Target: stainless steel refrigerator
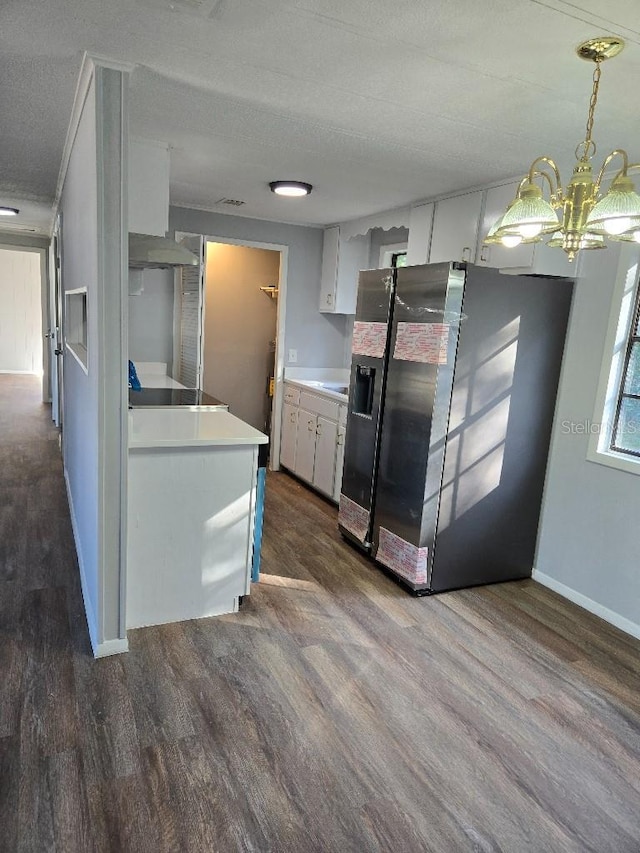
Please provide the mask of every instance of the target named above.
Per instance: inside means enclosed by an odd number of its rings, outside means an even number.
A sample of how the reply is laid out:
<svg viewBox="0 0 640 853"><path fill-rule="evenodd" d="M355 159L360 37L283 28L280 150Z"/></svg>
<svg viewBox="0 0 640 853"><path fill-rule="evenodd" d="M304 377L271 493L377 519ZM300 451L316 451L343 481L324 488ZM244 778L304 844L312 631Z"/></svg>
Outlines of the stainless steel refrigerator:
<svg viewBox="0 0 640 853"><path fill-rule="evenodd" d="M573 286L571 279L510 275L468 264L450 263L361 272L353 340L344 470L339 512L339 531L419 595L531 575L552 423Z"/></svg>

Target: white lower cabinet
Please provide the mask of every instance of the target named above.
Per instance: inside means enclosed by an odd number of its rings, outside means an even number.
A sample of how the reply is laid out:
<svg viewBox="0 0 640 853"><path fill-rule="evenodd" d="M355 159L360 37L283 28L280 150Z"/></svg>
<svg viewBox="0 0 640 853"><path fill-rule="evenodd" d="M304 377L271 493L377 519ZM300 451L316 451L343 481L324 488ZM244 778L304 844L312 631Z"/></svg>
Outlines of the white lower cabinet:
<svg viewBox="0 0 640 853"><path fill-rule="evenodd" d="M339 424L337 428L337 433L336 440L337 446L335 466L335 472L333 496L334 501L339 503L341 491L343 470L344 466L345 446L346 424ZM346 407L342 407L344 410L346 420Z"/></svg>
<svg viewBox="0 0 640 853"><path fill-rule="evenodd" d="M296 399L292 393L286 394L287 386L285 382L285 400L283 407L280 460L283 465L323 494L337 502L340 495L344 457L344 442L347 406L319 393L311 394L303 390L299 395L299 405L289 401Z"/></svg>
<svg viewBox="0 0 640 853"><path fill-rule="evenodd" d="M333 497L336 466L338 424L334 421L318 416L317 418L315 456L313 475L313 485L320 491L329 496Z"/></svg>
<svg viewBox="0 0 640 853"><path fill-rule="evenodd" d="M313 481L317 434L316 436L317 420L317 416L313 413L300 408L298 415L298 423L296 453L294 471L302 478L312 483Z"/></svg>
<svg viewBox="0 0 640 853"><path fill-rule="evenodd" d="M285 402L283 406L283 414L281 432L280 460L283 465L292 470L295 469L296 447L299 411L297 405Z"/></svg>

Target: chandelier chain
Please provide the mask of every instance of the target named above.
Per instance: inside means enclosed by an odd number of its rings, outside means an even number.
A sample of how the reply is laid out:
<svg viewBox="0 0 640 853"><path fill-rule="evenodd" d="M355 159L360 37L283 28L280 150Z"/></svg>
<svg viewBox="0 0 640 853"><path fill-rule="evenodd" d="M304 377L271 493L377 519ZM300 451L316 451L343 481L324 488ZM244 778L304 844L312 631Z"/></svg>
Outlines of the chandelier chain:
<svg viewBox="0 0 640 853"><path fill-rule="evenodd" d="M589 149L592 142L592 132L594 121L595 108L597 103L599 85L601 74L601 60L596 60L593 76L593 87L589 105L588 117L586 127L586 135L584 143L584 151L586 156L588 156Z"/></svg>

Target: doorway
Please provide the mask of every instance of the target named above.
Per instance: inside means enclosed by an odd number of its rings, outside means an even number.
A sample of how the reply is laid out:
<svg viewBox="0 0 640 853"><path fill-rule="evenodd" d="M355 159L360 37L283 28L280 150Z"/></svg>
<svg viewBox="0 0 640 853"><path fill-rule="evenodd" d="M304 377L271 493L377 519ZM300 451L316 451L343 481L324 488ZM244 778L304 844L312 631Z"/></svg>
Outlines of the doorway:
<svg viewBox="0 0 640 853"><path fill-rule="evenodd" d="M0 373L28 374L37 375L42 382L46 358L43 348L43 299L41 249L2 248L0 250Z"/></svg>
<svg viewBox="0 0 640 853"><path fill-rule="evenodd" d="M206 253L202 340L202 387L205 392L229 404L230 412L262 432L271 433L274 388L275 384L279 285L281 273L281 252L276 249L226 243L208 239L206 243Z"/></svg>

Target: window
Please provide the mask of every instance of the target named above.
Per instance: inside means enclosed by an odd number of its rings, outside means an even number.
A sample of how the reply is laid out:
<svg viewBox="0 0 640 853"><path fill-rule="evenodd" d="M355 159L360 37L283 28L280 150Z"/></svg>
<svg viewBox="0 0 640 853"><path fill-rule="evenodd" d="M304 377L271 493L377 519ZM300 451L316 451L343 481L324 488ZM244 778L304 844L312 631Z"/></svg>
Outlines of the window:
<svg viewBox="0 0 640 853"><path fill-rule="evenodd" d="M379 259L378 268L399 267L406 266L407 246L407 242L392 244L384 244L380 246Z"/></svg>
<svg viewBox="0 0 640 853"><path fill-rule="evenodd" d="M622 371L611 441L611 449L620 452L640 457L640 291L636 296L636 301L633 318Z"/></svg>

